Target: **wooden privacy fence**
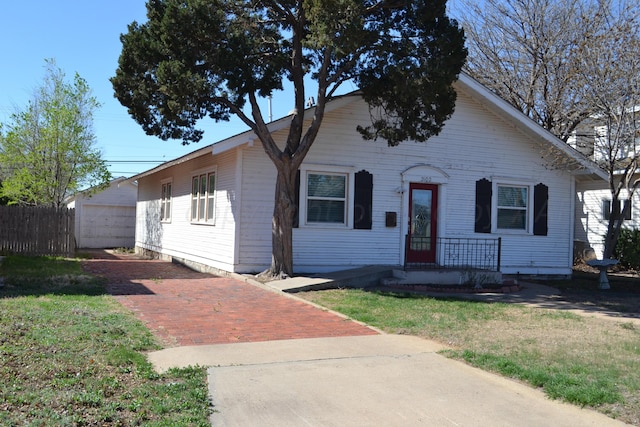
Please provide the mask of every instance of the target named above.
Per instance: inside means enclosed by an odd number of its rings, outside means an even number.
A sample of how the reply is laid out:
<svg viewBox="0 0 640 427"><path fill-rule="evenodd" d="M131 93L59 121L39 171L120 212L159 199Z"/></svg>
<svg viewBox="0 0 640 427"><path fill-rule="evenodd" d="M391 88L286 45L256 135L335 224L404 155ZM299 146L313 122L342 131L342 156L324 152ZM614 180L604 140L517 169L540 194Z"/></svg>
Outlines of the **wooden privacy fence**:
<svg viewBox="0 0 640 427"><path fill-rule="evenodd" d="M42 255L61 256L72 256L75 251L74 225L75 209L43 207L0 206L0 254Z"/></svg>

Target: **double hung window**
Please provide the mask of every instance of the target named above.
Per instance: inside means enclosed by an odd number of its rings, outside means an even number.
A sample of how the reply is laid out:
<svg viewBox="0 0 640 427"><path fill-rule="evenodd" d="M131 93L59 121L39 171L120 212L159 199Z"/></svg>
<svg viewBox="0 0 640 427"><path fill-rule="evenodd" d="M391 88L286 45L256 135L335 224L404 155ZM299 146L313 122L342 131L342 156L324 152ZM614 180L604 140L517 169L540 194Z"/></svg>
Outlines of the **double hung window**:
<svg viewBox="0 0 640 427"><path fill-rule="evenodd" d="M485 178L476 181L476 200L475 233L495 233L531 234L538 236L546 236L548 232L549 187L542 183L531 185L522 182L507 180L500 182L493 182Z"/></svg>
<svg viewBox="0 0 640 427"><path fill-rule="evenodd" d="M297 210L294 216L294 227L345 228L367 230L372 229L373 183L373 176L370 172L363 170L354 173L353 168L343 166L327 165L303 165L299 171L296 180L296 196L295 203Z"/></svg>
<svg viewBox="0 0 640 427"><path fill-rule="evenodd" d="M341 173L320 173L310 172L307 174L306 187L306 223L347 224L347 207L348 175Z"/></svg>
<svg viewBox="0 0 640 427"><path fill-rule="evenodd" d="M191 222L213 223L215 218L215 194L216 176L215 171L211 171L198 174L192 177L191 208Z"/></svg>
<svg viewBox="0 0 640 427"><path fill-rule="evenodd" d="M603 218L608 221L610 219L611 215L615 210L615 215L619 215L625 210L621 207L623 206L627 208L623 219L626 220L632 220L632 215L631 210L632 206L628 206L630 200L624 200L624 205L622 205L621 200L617 200L614 211L612 208L612 201L609 199L604 199L603 202Z"/></svg>
<svg viewBox="0 0 640 427"><path fill-rule="evenodd" d="M528 231L529 206L529 189L527 186L497 184L496 229L503 230L517 230Z"/></svg>
<svg viewBox="0 0 640 427"><path fill-rule="evenodd" d="M172 181L167 181L162 183L161 193L160 210L160 217L161 221L167 222L171 220L171 211L172 189Z"/></svg>

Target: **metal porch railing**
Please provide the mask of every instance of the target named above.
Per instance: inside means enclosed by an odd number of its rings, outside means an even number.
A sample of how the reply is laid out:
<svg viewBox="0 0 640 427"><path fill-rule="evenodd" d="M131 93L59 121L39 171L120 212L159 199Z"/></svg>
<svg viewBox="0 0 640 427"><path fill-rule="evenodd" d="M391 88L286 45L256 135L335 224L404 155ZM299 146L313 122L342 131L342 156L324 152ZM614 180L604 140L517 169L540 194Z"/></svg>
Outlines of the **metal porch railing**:
<svg viewBox="0 0 640 427"><path fill-rule="evenodd" d="M492 271L500 271L501 251L501 238L488 239L474 238L436 238L435 247L435 262L430 262L427 260L417 260L417 262L407 262L407 255L412 244L412 237L409 233L406 237L405 256L405 269L409 270L456 269L468 269ZM417 243L414 239L413 247L429 247L430 242L422 240L429 238L420 237L421 241Z"/></svg>

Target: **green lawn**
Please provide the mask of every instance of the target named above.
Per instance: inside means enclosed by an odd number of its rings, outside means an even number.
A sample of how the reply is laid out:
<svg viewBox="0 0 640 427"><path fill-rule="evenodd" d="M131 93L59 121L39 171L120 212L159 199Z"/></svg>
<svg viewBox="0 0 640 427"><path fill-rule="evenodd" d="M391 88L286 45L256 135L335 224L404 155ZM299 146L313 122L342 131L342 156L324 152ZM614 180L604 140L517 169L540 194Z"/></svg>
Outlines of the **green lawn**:
<svg viewBox="0 0 640 427"><path fill-rule="evenodd" d="M205 369L198 367L171 371L161 375L154 372L143 352L161 348L147 329L110 296L106 294L101 280L83 273L78 260L54 258L31 258L9 256L0 266L0 277L4 277L4 286L0 287L0 425L51 426L132 426L136 425L155 426L208 426L210 410Z"/></svg>
<svg viewBox="0 0 640 427"><path fill-rule="evenodd" d="M442 353L449 357L463 360L474 366L520 380L542 389L548 396L582 406L590 407L631 424L640 425L640 326L631 322L609 320L582 316L565 311L530 308L518 305L476 302L446 298L434 298L415 295L347 290L331 290L296 294L316 303L391 333L415 335L438 341L451 347Z"/></svg>

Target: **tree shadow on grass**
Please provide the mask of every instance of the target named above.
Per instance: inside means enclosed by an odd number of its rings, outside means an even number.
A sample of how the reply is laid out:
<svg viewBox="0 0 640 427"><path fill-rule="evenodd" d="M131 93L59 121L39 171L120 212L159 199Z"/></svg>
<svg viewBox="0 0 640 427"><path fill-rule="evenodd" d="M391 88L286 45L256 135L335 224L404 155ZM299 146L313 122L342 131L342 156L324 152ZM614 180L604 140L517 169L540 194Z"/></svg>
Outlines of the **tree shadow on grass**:
<svg viewBox="0 0 640 427"><path fill-rule="evenodd" d="M21 297L28 296L61 295L77 295L96 296L109 294L114 296L131 295L152 295L156 294L143 284L137 282L131 281L115 284L108 283L104 277L94 277L87 275L74 276L56 277L44 279L4 278L0 290L0 299Z"/></svg>
<svg viewBox="0 0 640 427"><path fill-rule="evenodd" d="M2 286L0 286L0 299L24 297L29 296L62 295L77 295L96 296L103 295L108 293L105 287L105 283L103 279L82 275L62 275L42 278L37 278L21 276L10 276L2 278Z"/></svg>
<svg viewBox="0 0 640 427"><path fill-rule="evenodd" d="M143 284L124 276L113 282L110 277L81 267L79 260L48 257L9 256L4 259L0 271L0 299L30 296L59 295L77 295L96 296L108 294L117 295L150 295L155 294ZM117 261L118 257L110 258Z"/></svg>
<svg viewBox="0 0 640 427"><path fill-rule="evenodd" d="M608 274L611 289L605 290L599 289L599 274L595 271L586 271L580 269L574 270L572 279L552 282L551 285L559 289L563 300L573 304L578 304L593 308L620 313L623 317L640 317L640 277L632 272L613 272Z"/></svg>
<svg viewBox="0 0 640 427"><path fill-rule="evenodd" d="M435 298L441 301L471 301L479 303L508 303L525 304L540 308L563 310L575 310L592 313L597 313L616 319L640 319L640 279L636 276L632 276L628 274L610 274L610 290L598 290L599 278L597 273L579 273L569 280L543 281L537 283L523 283L520 291L505 294L497 293L457 293L453 295L444 293L432 292L423 293L382 289L375 289L376 293L389 297L406 299ZM536 288L545 289L544 292L536 292ZM546 292L554 287L556 291L552 293Z"/></svg>

